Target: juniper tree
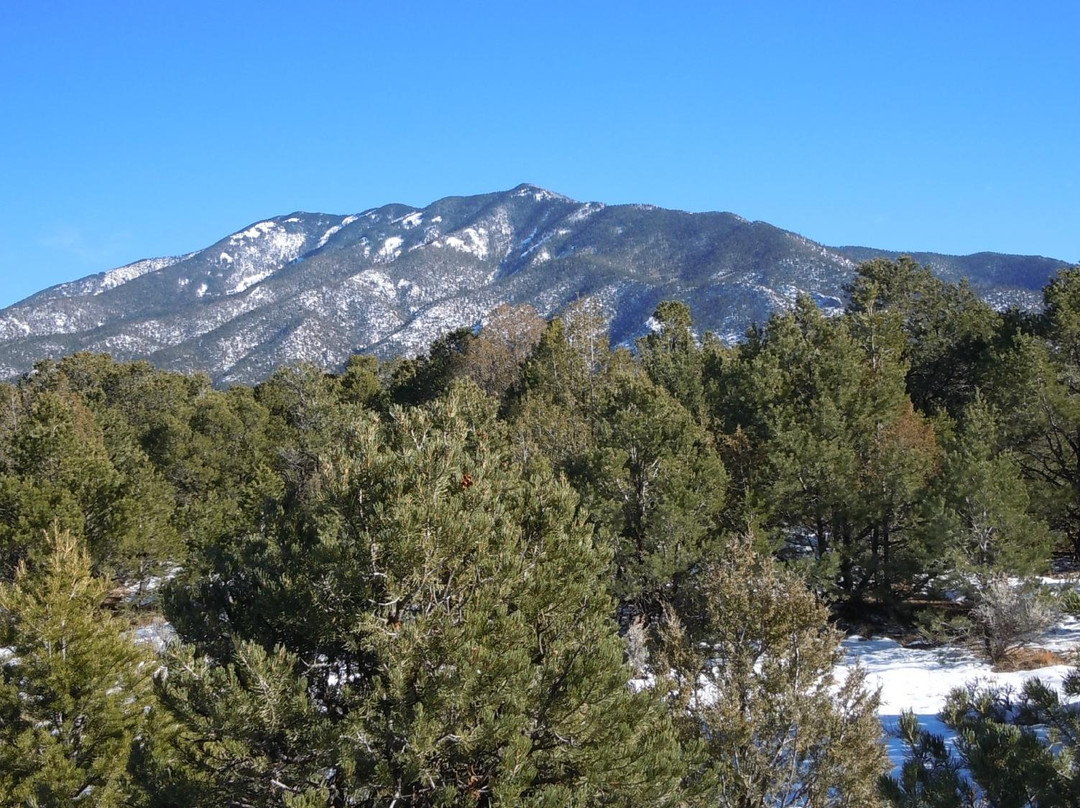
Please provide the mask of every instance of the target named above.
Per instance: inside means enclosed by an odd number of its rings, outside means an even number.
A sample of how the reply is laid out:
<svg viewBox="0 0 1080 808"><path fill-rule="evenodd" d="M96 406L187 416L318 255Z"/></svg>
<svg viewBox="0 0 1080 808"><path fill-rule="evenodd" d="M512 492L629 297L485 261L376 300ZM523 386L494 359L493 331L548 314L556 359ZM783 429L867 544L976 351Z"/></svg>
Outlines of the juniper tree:
<svg viewBox="0 0 1080 808"><path fill-rule="evenodd" d="M1080 431L1080 269L1062 270L1044 291L1045 315L1042 322L1045 337L1022 333L1015 336L996 364L988 385L987 397L1001 411L1003 436L1012 447L1029 483L1034 509L1043 514L1053 530L1066 539L1075 555L1080 555Z"/></svg>
<svg viewBox="0 0 1080 808"><path fill-rule="evenodd" d="M853 318L827 319L808 298L802 297L792 312L773 316L764 330L754 333L726 366L730 414L721 425L729 440L741 439L750 445L741 453L760 460L749 476L749 510L756 510L781 543L804 542L818 565L820 577L831 576L841 596L855 602L871 593L887 597L907 590L911 582L933 571L939 552L935 535L923 530L922 505L940 454L933 426L914 410L904 388L904 367L894 322L868 314Z"/></svg>
<svg viewBox="0 0 1080 808"><path fill-rule="evenodd" d="M877 695L867 690L863 673L858 668L839 678L834 671L842 656L839 633L827 626L828 611L798 577L753 552L749 539L733 540L723 557L701 567L696 608L684 607L682 617L669 607L661 633L661 652L655 668L666 681L679 730L693 761L685 785L693 805L721 805L733 808L779 808L786 805L807 808L865 808L877 804L877 783L887 764L876 713Z"/></svg>

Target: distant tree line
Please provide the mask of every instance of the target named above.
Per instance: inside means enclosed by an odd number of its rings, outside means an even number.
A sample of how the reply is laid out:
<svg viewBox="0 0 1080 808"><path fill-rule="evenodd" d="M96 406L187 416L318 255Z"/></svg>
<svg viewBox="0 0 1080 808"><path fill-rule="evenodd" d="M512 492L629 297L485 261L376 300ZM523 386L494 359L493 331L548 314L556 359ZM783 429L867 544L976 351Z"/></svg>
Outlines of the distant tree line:
<svg viewBox="0 0 1080 808"><path fill-rule="evenodd" d="M43 363L0 393L0 805L207 806L842 806L1049 805L1075 785L1075 729L1049 693L1032 689L1020 710L996 693L957 694L948 717L965 739L955 754L906 723L912 763L889 780L874 697L858 671L837 682L838 619L912 622L947 590L963 592L971 609L945 615L998 658L1012 648L989 620L1007 578L1044 571L1055 554L1080 555L1080 269L1063 271L1046 287L1043 312L994 311L963 284L947 284L909 259L871 261L858 268L845 313L829 318L804 297L732 346L696 331L683 303L660 303L654 331L629 348L611 348L601 315L583 302L548 323L527 306L497 308L482 329L450 332L420 357L386 361L356 355L339 374L307 366L285 367L258 386L214 389L209 381L86 353ZM160 610L179 637L160 657L132 641L132 629ZM108 594L122 582L149 585L168 577L154 606L119 610ZM990 745L1013 762L1009 793L995 789ZM1051 733L1016 726L1019 714L1059 729Z"/></svg>

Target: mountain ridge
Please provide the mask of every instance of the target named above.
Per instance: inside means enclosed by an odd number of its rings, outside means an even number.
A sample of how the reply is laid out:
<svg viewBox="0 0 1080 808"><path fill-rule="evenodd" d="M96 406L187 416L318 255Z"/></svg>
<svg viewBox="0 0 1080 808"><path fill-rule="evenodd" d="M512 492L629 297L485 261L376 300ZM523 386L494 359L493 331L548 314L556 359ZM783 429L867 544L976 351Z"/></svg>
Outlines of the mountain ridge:
<svg viewBox="0 0 1080 808"><path fill-rule="evenodd" d="M842 306L843 289L861 260L902 254L862 247L828 247L793 232L726 212L691 213L650 206L582 202L524 183L508 191L442 198L421 209L396 202L349 215L297 211L250 224L205 248L180 256L147 259L46 289L0 311L0 376L11 378L27 372L38 359L84 350L106 351L121 359L145 358L164 368L208 372L217 383L256 382L284 363L307 360L335 370L355 351L385 356L420 353L439 335L455 327L476 325L498 303L532 303L544 316L553 316L574 300L591 297L609 317L614 342L628 342L645 331L656 302L669 297L689 303L698 327L732 340L804 291L828 309ZM1039 289L1064 262L1042 257L978 253L968 257L906 252L927 262L946 279L971 278L972 286L995 305L1037 306Z"/></svg>

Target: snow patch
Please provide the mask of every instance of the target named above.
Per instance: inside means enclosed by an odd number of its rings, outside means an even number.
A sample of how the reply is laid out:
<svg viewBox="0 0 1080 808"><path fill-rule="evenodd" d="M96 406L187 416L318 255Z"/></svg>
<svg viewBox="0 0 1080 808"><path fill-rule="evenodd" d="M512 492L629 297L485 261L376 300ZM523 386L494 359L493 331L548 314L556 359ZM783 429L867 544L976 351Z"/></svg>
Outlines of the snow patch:
<svg viewBox="0 0 1080 808"><path fill-rule="evenodd" d="M458 231L459 235L446 236L443 241L446 246L456 250L474 255L480 259L486 259L490 253L487 241L487 231L483 228L469 228Z"/></svg>
<svg viewBox="0 0 1080 808"><path fill-rule="evenodd" d="M406 279L402 278L396 284L397 290L399 295L404 294L406 300L411 302L415 301L422 296L422 289L417 284ZM410 311L413 312L417 310L416 306L410 305Z"/></svg>
<svg viewBox="0 0 1080 808"><path fill-rule="evenodd" d="M533 242L537 232L535 229L531 235L521 242L521 246L526 247L520 254L520 258L525 258L535 251L539 249L556 234L548 233L541 237L538 241Z"/></svg>
<svg viewBox="0 0 1080 808"><path fill-rule="evenodd" d="M228 264L231 270L226 280L226 295L235 295L266 279L278 269L299 257L306 241L304 233L292 233L274 222L263 222L229 239L233 247ZM253 241L258 237L258 242Z"/></svg>
<svg viewBox="0 0 1080 808"><path fill-rule="evenodd" d="M278 223L271 221L264 221L253 225L245 231L238 232L230 237L230 243L235 244L239 244L246 240L253 240L273 232L281 227Z"/></svg>
<svg viewBox="0 0 1080 808"><path fill-rule="evenodd" d="M566 197L544 189L533 186L523 186L514 193L512 197L521 198L530 196L537 202L549 201L551 200L568 201L570 200Z"/></svg>
<svg viewBox="0 0 1080 808"><path fill-rule="evenodd" d="M105 272L98 286L93 292L95 296L143 275L163 269L178 262L183 259L176 257L147 259Z"/></svg>
<svg viewBox="0 0 1080 808"><path fill-rule="evenodd" d="M601 203L594 203L590 202L584 204L568 216L566 221L571 222L579 222L586 219L595 213L603 209L605 205Z"/></svg>
<svg viewBox="0 0 1080 808"><path fill-rule="evenodd" d="M156 615L150 623L139 626L132 631L132 639L136 644L150 646L158 654L163 654L167 648L178 640L178 636L171 624L162 617Z"/></svg>
<svg viewBox="0 0 1080 808"><path fill-rule="evenodd" d="M320 249L325 246L329 239L338 232L340 231L341 227L340 225L336 225L329 228L322 236L316 246L316 249Z"/></svg>
<svg viewBox="0 0 1080 808"><path fill-rule="evenodd" d="M392 260L398 257L401 253L401 247L404 240L400 237L395 236L386 238L378 252L378 257L385 260Z"/></svg>
<svg viewBox="0 0 1080 808"><path fill-rule="evenodd" d="M396 288L390 277L384 273L373 269L369 269L350 277L349 282L362 285L372 293L388 298L396 298Z"/></svg>
<svg viewBox="0 0 1080 808"><path fill-rule="evenodd" d="M273 268L251 273L243 276L235 282L233 286L227 292L227 294L237 294L242 292L273 274Z"/></svg>
<svg viewBox="0 0 1080 808"><path fill-rule="evenodd" d="M393 223L400 223L404 229L411 229L418 226L421 223L423 216L422 212L418 211L409 214L393 221Z"/></svg>
<svg viewBox="0 0 1080 808"><path fill-rule="evenodd" d="M887 733L896 730L902 712L910 710L918 717L922 727L950 739L955 734L937 718L950 692L970 684L1008 688L1018 693L1027 679L1037 677L1060 692L1063 680L1071 668L1067 665L1056 665L1030 671L996 672L988 662L964 650L953 647L925 648L904 647L894 640L881 637L867 638L852 636L842 642L845 659L836 670L841 680L856 663L866 671L868 688L880 690L879 716ZM1063 653L1080 648L1080 620L1070 617L1055 626L1035 645ZM903 763L904 747L898 738L890 734L887 743L891 760L896 767Z"/></svg>

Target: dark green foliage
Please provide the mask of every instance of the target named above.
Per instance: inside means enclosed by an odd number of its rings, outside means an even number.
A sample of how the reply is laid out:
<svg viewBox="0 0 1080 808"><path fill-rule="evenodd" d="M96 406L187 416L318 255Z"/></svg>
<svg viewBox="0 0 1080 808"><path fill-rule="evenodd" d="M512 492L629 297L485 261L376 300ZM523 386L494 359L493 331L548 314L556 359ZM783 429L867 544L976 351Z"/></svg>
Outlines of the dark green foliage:
<svg viewBox="0 0 1080 808"><path fill-rule="evenodd" d="M339 397L344 403L357 404L371 407L380 404L384 395L380 374L380 366L378 360L373 357L364 355L354 355L348 361L338 383Z"/></svg>
<svg viewBox="0 0 1080 808"><path fill-rule="evenodd" d="M938 549L926 541L933 536L923 530L922 500L938 464L939 451L932 426L914 411L904 389L904 371L898 339L888 320L869 315L828 320L804 297L792 313L775 316L764 330L753 335L723 367L725 402L719 427L728 433L726 441L744 456L761 458L742 479L749 519L756 513L792 552L810 552L821 580L831 579L841 595L855 601L871 593L895 597L934 565Z"/></svg>
<svg viewBox="0 0 1080 808"><path fill-rule="evenodd" d="M960 578L973 576L984 581L998 573L1024 574L1042 571L1049 562L1050 543L1046 523L1030 512L1030 499L1021 475L1021 468L1015 453L1002 444L997 423L997 413L978 395L966 409L955 434L947 440L941 482L945 503L943 528L949 532L955 570Z"/></svg>
<svg viewBox="0 0 1080 808"><path fill-rule="evenodd" d="M611 590L625 608L621 610L624 626L637 614L659 617L661 601L677 599L681 582L696 564L716 551L719 522L725 499L727 475L711 437L688 410L624 352L610 353L603 345L602 332L589 312L578 310L567 327L559 320L552 324L523 369L523 390L509 409L512 429L524 452L541 452L563 473L580 494L594 525L615 550ZM684 306L659 307L673 318L668 335L683 329L683 346L701 361L689 335L689 319ZM666 343L653 342L648 349L658 369L671 357ZM701 385L701 370L695 370L698 389Z"/></svg>
<svg viewBox="0 0 1080 808"><path fill-rule="evenodd" d="M1057 613L1034 581L1018 587L1007 577L1042 572L1050 563L1050 537L1046 522L1031 512L1029 496L1015 453L1002 444L995 409L976 394L955 430L945 430L945 461L935 488L939 500L928 509L934 513L932 530L939 531L949 563L948 572L936 584L965 594L973 606L969 612L939 619L935 632L965 642L997 664L1011 652L1041 634L1054 620Z"/></svg>
<svg viewBox="0 0 1080 808"><path fill-rule="evenodd" d="M864 266L847 313L827 318L805 297L731 348L706 334L699 348L686 306L664 302L655 309L659 329L630 350L610 350L602 318L582 303L547 325L513 310L476 337L468 330L446 336L422 359L386 363L355 356L339 376L308 365L282 369L256 388L213 389L208 381L83 353L45 364L17 385L0 387L0 557L5 578L0 615L15 655L6 662L0 726L15 746L0 748L0 791L57 805L92 770L102 804L297 806L778 805L793 794L806 806L872 805L881 759L872 704L857 673L841 684L830 679L838 648L816 591L852 611L921 595L957 577L994 619L1023 613L992 590L1003 577L1040 570L1055 536L1080 544L1076 438L1080 425L1080 271L1063 273L1048 290L1045 319L992 316L965 288L943 285L909 261ZM884 788L897 805L973 805L956 771L962 762L998 804L1075 804L1074 716L1043 691L1012 697L971 692L952 701L947 719L962 732L961 758L904 722L915 762ZM103 577L144 579L165 565L183 567L165 600L183 643L167 652L155 703L144 682L149 669L97 608L109 584L86 578L86 564ZM58 661L34 645L51 618L61 615L95 655ZM78 727L107 727L92 738L33 714L19 692L85 712ZM55 526L86 551L61 569L46 532ZM70 598L36 623L29 618L65 575ZM134 676L119 704L98 659L117 677ZM658 687L634 691L624 655ZM991 782L995 766L1022 772L1013 782ZM754 549L726 537L759 528ZM648 649L662 630L667 644L650 666ZM690 683L705 682L722 697L708 701ZM979 637L992 645L1007 634L996 629ZM34 753L57 764L29 768Z"/></svg>
<svg viewBox="0 0 1080 808"><path fill-rule="evenodd" d="M598 397L594 433L595 448L585 456L582 475L573 477L600 532L611 541L615 551L613 593L636 612L658 617L661 601L677 599L682 581L699 562L715 554L718 548L718 527L727 481L726 472L708 434L679 402L633 367L614 373Z"/></svg>
<svg viewBox="0 0 1080 808"><path fill-rule="evenodd" d="M4 565L3 573L10 575L14 563L41 548L41 535L52 524L85 539L97 569L129 575L148 568L157 561L181 555L179 536L170 521L173 506L171 491L124 425L109 414L96 415L78 396L65 391L25 390L11 415L11 437L0 459L0 557Z"/></svg>
<svg viewBox="0 0 1080 808"><path fill-rule="evenodd" d="M1075 554L1080 551L1080 425L1080 270L1067 270L1060 273L1045 291L1046 313L1046 337L1020 333L1000 358L993 372L987 393L1001 413L1005 440L1016 449L1016 456L1031 487L1032 499L1037 511L1043 514L1052 529L1065 539Z"/></svg>
<svg viewBox="0 0 1080 808"><path fill-rule="evenodd" d="M163 660L168 672L159 677L157 694L174 726L159 728L154 749L142 772L156 805L204 805L227 806L289 804L290 798L316 796L327 799L336 779L333 775L338 740L329 717L319 712L319 704L311 699L299 660L280 647L269 653L256 643L240 642L229 665L217 665L187 649L176 649Z"/></svg>
<svg viewBox="0 0 1080 808"><path fill-rule="evenodd" d="M602 318L595 312L582 305L550 323L522 368L521 383L508 403L508 421L515 440L524 455L539 451L550 461L557 471L573 474L580 469L583 459L595 443L598 398L607 378L606 370L613 360Z"/></svg>
<svg viewBox="0 0 1080 808"><path fill-rule="evenodd" d="M998 315L965 283L947 283L934 275L931 270L904 256L895 261L877 259L861 264L850 288L851 299L850 312L871 314L885 312L897 317L905 337L904 355L908 364L907 389L917 409L928 414L945 410L955 415L972 399L989 362L998 323Z"/></svg>
<svg viewBox="0 0 1080 808"><path fill-rule="evenodd" d="M631 693L603 577L607 559L577 515L576 497L539 464L519 465L510 458L488 405L475 391L460 390L429 408L392 412L389 424L361 415L345 426L335 446L321 457L307 497L256 536L223 537L212 567L191 573L172 614L179 629L233 668L224 687L253 688L262 680L249 674L250 639L275 652L273 669L307 677L306 686L274 686L275 699L306 690L316 713L334 724L333 765L314 764L334 805L466 805L471 804L536 805L665 804L673 794L679 765L658 702L648 693ZM232 767L253 772L241 789L256 804L280 804L288 789L265 788L274 762L260 759ZM168 695L170 701L204 702L198 694L212 667ZM205 721L202 737L216 726L210 707L184 708L192 728ZM216 783L214 755L197 760L197 778ZM266 751L242 732L234 747L250 758ZM296 772L289 787L309 788L312 774ZM284 750L300 747L298 735L281 743Z"/></svg>
<svg viewBox="0 0 1080 808"><path fill-rule="evenodd" d="M416 405L433 400L448 389L451 382L464 374L466 359L470 344L476 338L471 328L461 328L444 335L433 342L426 356L409 359L397 360L390 368L391 377L387 386L390 400L399 405Z"/></svg>
<svg viewBox="0 0 1080 808"><path fill-rule="evenodd" d="M637 341L637 348L643 367L653 382L662 387L677 400L694 416L700 418L704 409L703 360L702 355L694 340L690 310L685 304L675 301L665 301L659 304L653 315L656 330Z"/></svg>

